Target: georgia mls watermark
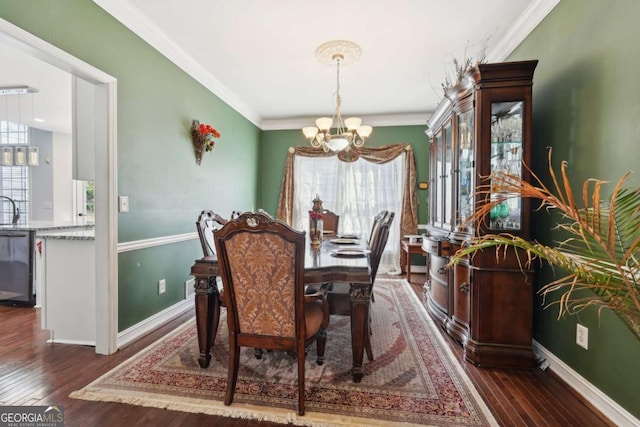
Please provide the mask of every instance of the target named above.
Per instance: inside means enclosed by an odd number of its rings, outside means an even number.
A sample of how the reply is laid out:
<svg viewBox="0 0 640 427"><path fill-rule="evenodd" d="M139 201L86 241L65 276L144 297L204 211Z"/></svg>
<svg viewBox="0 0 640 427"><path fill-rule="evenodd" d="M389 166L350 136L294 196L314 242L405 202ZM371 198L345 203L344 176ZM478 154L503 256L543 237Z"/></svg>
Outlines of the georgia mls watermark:
<svg viewBox="0 0 640 427"><path fill-rule="evenodd" d="M58 406L0 406L0 427L64 427L64 411L62 407Z"/></svg>

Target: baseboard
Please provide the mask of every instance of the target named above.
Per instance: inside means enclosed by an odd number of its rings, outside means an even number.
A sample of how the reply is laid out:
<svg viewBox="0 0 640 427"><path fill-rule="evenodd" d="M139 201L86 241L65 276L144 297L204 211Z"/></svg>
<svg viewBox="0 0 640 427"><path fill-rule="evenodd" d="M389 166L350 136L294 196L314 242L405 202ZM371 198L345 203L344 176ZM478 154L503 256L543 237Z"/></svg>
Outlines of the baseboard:
<svg viewBox="0 0 640 427"><path fill-rule="evenodd" d="M412 263L411 268L412 275L414 273L425 274L427 273L427 269L425 265L413 265Z"/></svg>
<svg viewBox="0 0 640 427"><path fill-rule="evenodd" d="M118 333L117 340L117 344L118 348L121 348L145 335L150 332L190 310L194 310L194 295L190 295L188 298L175 304L156 314L123 331Z"/></svg>
<svg viewBox="0 0 640 427"><path fill-rule="evenodd" d="M549 364L547 369L551 369L559 378L572 388L606 417L618 426L636 426L640 425L640 420L636 418L630 413L575 371L569 366L540 344L533 339L533 347L534 353L542 359L546 359Z"/></svg>

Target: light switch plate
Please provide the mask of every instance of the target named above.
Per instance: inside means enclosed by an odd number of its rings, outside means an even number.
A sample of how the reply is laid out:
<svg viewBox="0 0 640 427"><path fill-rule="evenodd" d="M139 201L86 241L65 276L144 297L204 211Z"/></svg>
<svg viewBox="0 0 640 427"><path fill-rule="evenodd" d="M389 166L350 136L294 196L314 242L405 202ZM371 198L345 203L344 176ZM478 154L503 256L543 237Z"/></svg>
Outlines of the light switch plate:
<svg viewBox="0 0 640 427"><path fill-rule="evenodd" d="M129 200L128 196L119 196L119 212L129 212Z"/></svg>

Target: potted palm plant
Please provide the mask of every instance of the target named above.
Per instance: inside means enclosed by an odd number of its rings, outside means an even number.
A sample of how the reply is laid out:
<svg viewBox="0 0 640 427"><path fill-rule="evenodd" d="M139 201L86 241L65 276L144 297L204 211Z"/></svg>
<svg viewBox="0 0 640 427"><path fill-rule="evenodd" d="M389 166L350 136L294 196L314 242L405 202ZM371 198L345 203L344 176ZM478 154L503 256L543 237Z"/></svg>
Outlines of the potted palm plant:
<svg viewBox="0 0 640 427"><path fill-rule="evenodd" d="M499 258L502 251L515 249L517 253L523 254L520 259L522 268L530 268L534 262L546 263L553 267L557 278L541 287L540 291L546 306L557 304L559 308L559 318L565 314L574 314L588 307L595 307L599 310L610 309L619 315L640 339L640 188L631 189L624 186L629 174L624 174L616 183L610 196L606 199L602 198L605 186L608 182L596 179L587 179L582 186L581 201L576 199L567 175L567 162L562 162L559 177L554 170L549 149L548 166L551 182L550 188L525 165L532 175L532 183L507 173L496 173L490 177L492 184L479 186L476 200L487 200L468 221L481 227L493 208L501 203L504 199L489 200L489 193L515 194L538 201L538 210L559 213L561 218L557 226L567 237L552 247L508 233L488 234L473 239L451 258L449 265L454 265L464 258L483 250L494 249Z"/></svg>

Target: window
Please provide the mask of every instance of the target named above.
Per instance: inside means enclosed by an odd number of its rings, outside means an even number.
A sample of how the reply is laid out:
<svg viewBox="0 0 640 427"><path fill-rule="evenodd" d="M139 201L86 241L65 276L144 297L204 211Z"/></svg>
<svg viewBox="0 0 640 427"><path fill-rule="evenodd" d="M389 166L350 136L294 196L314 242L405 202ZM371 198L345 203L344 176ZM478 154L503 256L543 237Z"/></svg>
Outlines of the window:
<svg viewBox="0 0 640 427"><path fill-rule="evenodd" d="M73 180L74 197L73 200L74 217L85 217L87 221L92 223L95 222L95 182L93 181Z"/></svg>
<svg viewBox="0 0 640 427"><path fill-rule="evenodd" d="M0 166L0 195L13 199L20 212L20 223L25 223L29 217L29 201L30 175L28 166ZM0 146L5 145L9 145L13 146L29 144L29 128L28 126L7 121L0 120ZM12 206L7 200L3 199L3 203L0 204L0 223L4 224L11 223L12 219Z"/></svg>
<svg viewBox="0 0 640 427"><path fill-rule="evenodd" d="M340 216L338 233L363 235L368 237L374 217L382 210L388 210L396 213L396 217L390 231L388 242L379 267L382 272L400 271L399 258L400 242L400 230L399 221L402 204L405 174L405 153L388 162L381 164L372 163L362 158L350 163L340 161L335 157L315 157L295 156L294 165L293 227L300 230L308 230L308 212L317 193L323 201L323 207L332 211Z"/></svg>

